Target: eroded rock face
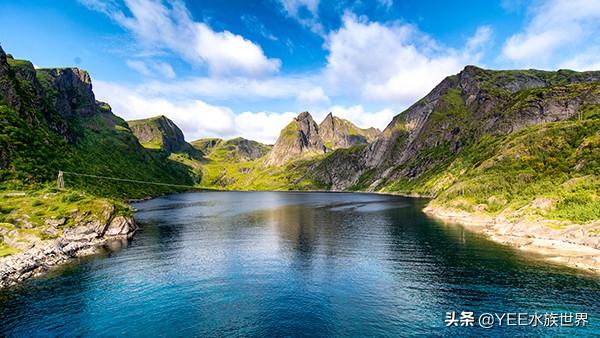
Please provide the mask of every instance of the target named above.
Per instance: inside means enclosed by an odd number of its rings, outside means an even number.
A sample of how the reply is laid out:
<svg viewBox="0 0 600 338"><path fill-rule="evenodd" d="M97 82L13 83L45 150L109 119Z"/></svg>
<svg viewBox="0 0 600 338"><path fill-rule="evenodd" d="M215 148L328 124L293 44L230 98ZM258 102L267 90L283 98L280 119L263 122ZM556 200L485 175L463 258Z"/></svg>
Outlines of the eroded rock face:
<svg viewBox="0 0 600 338"><path fill-rule="evenodd" d="M319 125L319 134L322 140L328 149L332 149L347 148L355 145L368 143L372 141L381 133L378 129L374 128L363 129L358 127L351 122L347 120L336 117L329 113L323 121Z"/></svg>
<svg viewBox="0 0 600 338"><path fill-rule="evenodd" d="M265 164L271 166L279 166L284 164L291 160L318 154L322 154L326 152L326 148L319 135L319 127L308 112L303 112L282 130L278 139L266 158Z"/></svg>
<svg viewBox="0 0 600 338"><path fill-rule="evenodd" d="M98 220L85 222L67 229L63 229L61 235L55 239L47 240L33 240L29 242L27 247L21 247L22 251L12 255L0 258L0 288L10 286L28 278L41 274L53 266L65 263L74 257L79 257L95 253L103 245L111 245L112 241L118 241L118 246L122 246L121 241L132 237L138 228L134 220L128 217L114 215L114 208L107 208L108 217L103 221Z"/></svg>
<svg viewBox="0 0 600 338"><path fill-rule="evenodd" d="M167 153L176 153L181 152L189 154L193 158L201 159L203 154L185 141L184 135L180 128L174 122L162 115L151 118L128 121L129 127L141 144L148 148L152 148L159 149Z"/></svg>
<svg viewBox="0 0 600 338"><path fill-rule="evenodd" d="M136 232L138 228L136 224L133 219L122 216L118 216L113 218L105 232L103 237L109 237L113 238L118 237L124 238L123 237L129 238Z"/></svg>
<svg viewBox="0 0 600 338"><path fill-rule="evenodd" d="M531 70L509 71L494 71L468 66L458 74L447 77L427 95L392 120L380 135L359 154L342 154L346 159L335 159L339 167L321 166L316 170L326 169L326 172L316 172L312 175L324 179L323 183L330 184L336 189L346 189L358 183L363 174L368 176L366 190L379 190L382 186L401 179L411 180L445 163L470 143L484 135L505 135L533 125L568 119L576 115L581 108L587 105L600 103L599 90L583 90L577 86L581 84L592 84L600 81L600 72L575 72L562 70L555 72ZM431 156L431 152L444 155Z"/></svg>
<svg viewBox="0 0 600 338"><path fill-rule="evenodd" d="M86 71L76 68L52 68L48 69L38 69L37 71L40 75L42 85L49 89L49 99L59 113L63 116L69 118L76 116L90 116L96 113L96 102L94 94L92 90L92 83L89 75Z"/></svg>

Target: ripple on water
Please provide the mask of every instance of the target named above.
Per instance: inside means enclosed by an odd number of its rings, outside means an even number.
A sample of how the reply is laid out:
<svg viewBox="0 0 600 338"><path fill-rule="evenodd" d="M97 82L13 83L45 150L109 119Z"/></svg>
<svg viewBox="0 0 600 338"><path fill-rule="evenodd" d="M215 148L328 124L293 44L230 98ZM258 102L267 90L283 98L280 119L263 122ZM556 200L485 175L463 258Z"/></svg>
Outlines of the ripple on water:
<svg viewBox="0 0 600 338"><path fill-rule="evenodd" d="M41 278L29 281L17 288L0 292L0 336L230 336L418 336L445 335L502 336L508 333L520 336L599 336L600 286L599 278L547 263L535 257L488 241L457 226L439 224L420 213L425 201L393 196L341 193L266 193L210 192L172 195L135 204L141 229L127 247L75 262ZM585 330L516 329L512 330L446 329L443 322L445 311L464 311L477 312L587 312L593 325Z"/></svg>

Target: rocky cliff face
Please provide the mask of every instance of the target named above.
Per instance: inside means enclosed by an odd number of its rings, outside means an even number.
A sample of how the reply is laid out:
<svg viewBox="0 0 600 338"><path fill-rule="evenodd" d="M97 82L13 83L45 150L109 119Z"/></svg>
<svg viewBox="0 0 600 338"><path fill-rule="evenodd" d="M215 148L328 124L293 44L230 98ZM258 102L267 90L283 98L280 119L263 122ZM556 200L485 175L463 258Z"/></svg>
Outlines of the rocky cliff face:
<svg viewBox="0 0 600 338"><path fill-rule="evenodd" d="M327 151L323 142L319 136L319 127L308 112L303 112L281 131L280 135L271 151L266 156L265 164L269 166L279 166L285 164L291 160L319 154L323 154Z"/></svg>
<svg viewBox="0 0 600 338"><path fill-rule="evenodd" d="M27 237L19 236L15 230L9 232L4 228L0 228L0 236L4 243L9 243L13 247L20 249L20 252L0 258L0 288L7 287L34 276L41 274L53 266L64 263L74 258L89 255L97 252L102 245L122 246L127 244L127 239L132 237L138 228L134 220L130 217L116 215L114 206L108 204L99 218L89 218L89 211L77 211L71 215L76 219L76 224L68 228L64 227L65 220L47 219L45 233L55 239L42 239L32 235Z"/></svg>
<svg viewBox="0 0 600 338"><path fill-rule="evenodd" d="M140 145L123 120L113 114L109 105L95 100L90 77L86 71L75 68L35 69L30 61L14 59L0 48L0 136L0 176L2 180L29 183L44 182L55 178L58 170L84 172L88 174L117 176L132 179L139 179L181 184L193 183L192 177L186 168L166 160L163 154L147 151ZM97 193L134 197L148 196L153 193L139 193L143 191L163 192L169 189L149 186L143 188L123 185L97 184L88 180L76 180L72 178L67 182ZM199 152L189 145L190 152L195 153Z"/></svg>
<svg viewBox="0 0 600 338"><path fill-rule="evenodd" d="M580 72L566 71L550 72L533 70L517 71L494 71L468 66L458 74L446 78L427 95L405 111L395 117L375 141L347 161L338 158L339 167L326 172L315 171L316 178L323 179L335 189L346 189L354 186L369 190L378 190L399 180L410 181L446 165L458 152L486 135L505 135L533 125L562 120L575 116L584 106L600 102L600 94L593 87L600 79L600 72ZM347 173L343 177L337 173Z"/></svg>
<svg viewBox="0 0 600 338"><path fill-rule="evenodd" d="M336 117L329 113L323 121L319 125L319 135L322 140L328 149L332 149L347 148L355 145L368 143L372 141L381 133L378 129L374 128L363 129L358 127L351 122L347 120Z"/></svg>
<svg viewBox="0 0 600 338"><path fill-rule="evenodd" d="M128 121L128 125L133 133L144 147L152 149L159 149L167 153L186 153L196 159L201 159L202 153L185 141L183 133L175 124L173 121L162 115L152 118Z"/></svg>

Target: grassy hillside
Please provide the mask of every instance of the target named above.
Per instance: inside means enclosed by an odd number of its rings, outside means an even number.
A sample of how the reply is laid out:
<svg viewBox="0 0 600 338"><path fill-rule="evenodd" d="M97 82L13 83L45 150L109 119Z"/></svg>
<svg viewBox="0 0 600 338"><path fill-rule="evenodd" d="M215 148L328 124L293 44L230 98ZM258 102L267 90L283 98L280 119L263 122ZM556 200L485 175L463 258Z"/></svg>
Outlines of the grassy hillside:
<svg viewBox="0 0 600 338"><path fill-rule="evenodd" d="M30 62L8 58L0 48L0 82L2 89L0 97L0 190L34 190L54 181L59 170L87 174L157 182L190 185L194 183L189 168L182 164L168 159L168 155L142 147L125 122L113 114L107 104L95 101L89 76L85 71L72 68L34 70ZM65 174L66 187L101 196L117 198L133 198L144 197L178 190L173 187L136 184Z"/></svg>
<svg viewBox="0 0 600 338"><path fill-rule="evenodd" d="M528 128L498 140L491 140L481 147L491 155L476 159L468 159L460 158L453 162L449 171L443 175L446 179L451 172L465 172L460 175L437 197L435 202L470 211L478 210L493 214L519 211L520 215L531 214L553 219L583 222L600 219L600 118L555 122Z"/></svg>
<svg viewBox="0 0 600 338"><path fill-rule="evenodd" d="M204 139L192 142L194 146L204 150L206 155L202 165L202 180L199 185L204 188L232 190L300 190L321 189L325 187L309 179L302 179L310 166L318 162L323 156L305 160L293 161L284 166L278 167L269 167L264 164L264 157L272 147L253 141L240 138L230 140L210 139Z"/></svg>

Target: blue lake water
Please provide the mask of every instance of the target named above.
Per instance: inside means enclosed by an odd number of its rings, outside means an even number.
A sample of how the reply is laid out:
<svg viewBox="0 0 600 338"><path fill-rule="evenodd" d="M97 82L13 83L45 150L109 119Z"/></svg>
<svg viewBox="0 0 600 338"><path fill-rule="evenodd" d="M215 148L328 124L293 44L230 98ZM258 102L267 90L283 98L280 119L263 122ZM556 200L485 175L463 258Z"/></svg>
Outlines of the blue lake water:
<svg viewBox="0 0 600 338"><path fill-rule="evenodd" d="M137 220L142 229L124 246L116 243L104 253L82 259L11 289L0 291L0 336L96 336L100 337L199 336L311 337L352 336L394 337L403 336L565 336L600 336L600 277L548 263L536 256L494 243L459 226L442 224L427 217L420 211L427 201L393 196L345 193L244 192L207 192L171 195L135 204ZM588 313L587 327L498 326L488 329L477 327L445 327L446 312L474 312L475 318L482 313Z"/></svg>

